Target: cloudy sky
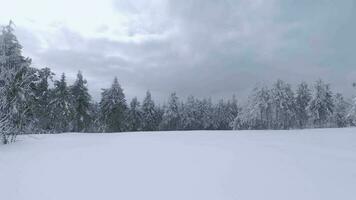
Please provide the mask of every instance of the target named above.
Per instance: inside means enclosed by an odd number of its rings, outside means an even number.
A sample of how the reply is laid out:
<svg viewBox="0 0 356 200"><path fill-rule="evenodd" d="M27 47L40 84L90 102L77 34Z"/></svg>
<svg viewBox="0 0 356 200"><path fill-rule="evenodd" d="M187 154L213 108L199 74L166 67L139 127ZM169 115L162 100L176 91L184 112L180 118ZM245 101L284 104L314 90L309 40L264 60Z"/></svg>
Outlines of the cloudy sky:
<svg viewBox="0 0 356 200"><path fill-rule="evenodd" d="M217 98L228 97L234 94L243 99L256 84L270 83L280 78L295 84L304 81L310 82L320 78L332 84L333 90L342 92L351 97L353 90L350 84L356 80L356 0L350 0L193 0L189 1L167 0L99 0L95 1L79 0L0 0L0 23L5 24L11 19L16 25L16 33L24 49L24 53L32 58L35 67L51 67L56 74L64 72L70 80L74 79L77 71L81 70L88 81L91 94L98 100L101 88L106 88L111 84L113 77L117 76L128 98L135 96L142 97L148 88L157 100L167 99L168 93L175 91L184 98L188 95Z"/></svg>

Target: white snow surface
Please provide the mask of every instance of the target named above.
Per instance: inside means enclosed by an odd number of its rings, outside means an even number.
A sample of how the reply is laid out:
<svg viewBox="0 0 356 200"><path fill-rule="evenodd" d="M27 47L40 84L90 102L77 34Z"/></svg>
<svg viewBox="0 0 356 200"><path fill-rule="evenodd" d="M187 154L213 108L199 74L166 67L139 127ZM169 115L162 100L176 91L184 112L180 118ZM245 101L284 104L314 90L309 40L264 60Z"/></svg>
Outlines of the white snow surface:
<svg viewBox="0 0 356 200"><path fill-rule="evenodd" d="M276 131L211 131L157 132L98 134L69 133L54 135L37 135L21 136L16 143L8 145L0 145L0 199L5 200L166 200L292 200L319 200L356 199L356 128L346 128L344 129L327 129Z"/></svg>

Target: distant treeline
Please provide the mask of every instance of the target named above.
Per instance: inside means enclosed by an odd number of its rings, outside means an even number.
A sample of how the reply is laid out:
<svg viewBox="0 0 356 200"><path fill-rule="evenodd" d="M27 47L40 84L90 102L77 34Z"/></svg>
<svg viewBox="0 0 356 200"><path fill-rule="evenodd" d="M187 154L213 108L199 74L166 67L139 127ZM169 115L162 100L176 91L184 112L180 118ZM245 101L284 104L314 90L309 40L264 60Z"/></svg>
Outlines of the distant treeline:
<svg viewBox="0 0 356 200"><path fill-rule="evenodd" d="M198 99L192 96L183 101L174 93L170 94L167 104L161 105L156 105L148 90L142 103L135 97L128 103L117 78L113 80L111 87L103 90L100 102L94 102L88 92L87 83L80 71L73 85L68 85L64 73L58 81L53 79L54 75L49 68L38 69L31 67L31 59L22 56L22 48L13 32L12 23L2 28L0 36L0 136L3 143L14 141L16 135L31 133L89 132L153 131L164 130L217 130L240 129L280 129L326 127L342 127L355 125L356 120L356 98L353 103L345 100L341 94L334 94L328 85L319 79L311 89L306 83L299 84L295 92L289 84L279 80L274 84L272 88L262 87L254 89L246 104L238 104L235 97L214 103L209 99ZM52 81L54 86L50 87Z"/></svg>

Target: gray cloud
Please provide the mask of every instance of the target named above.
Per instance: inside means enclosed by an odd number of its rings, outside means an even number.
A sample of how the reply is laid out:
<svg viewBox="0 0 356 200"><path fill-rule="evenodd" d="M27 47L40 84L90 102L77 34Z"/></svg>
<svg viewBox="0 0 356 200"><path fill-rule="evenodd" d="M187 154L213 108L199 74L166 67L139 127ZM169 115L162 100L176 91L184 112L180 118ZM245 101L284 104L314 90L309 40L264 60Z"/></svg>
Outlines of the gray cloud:
<svg viewBox="0 0 356 200"><path fill-rule="evenodd" d="M212 1L200 0L186 2L172 1L139 1L133 4L128 1L116 1L114 5L117 12L134 16L127 34L133 37L142 35L146 39L139 41L120 41L108 38L87 38L65 27L60 28L57 34L58 40L44 49L39 46L40 39L23 29L18 29L20 39L25 47L25 52L32 56L36 65L50 66L58 73L65 72L73 79L77 70L82 70L89 82L90 90L98 100L100 88L108 87L114 76L117 76L128 97L138 96L142 97L147 89L151 90L154 96L160 100L165 99L169 92L176 91L182 98L192 94L201 97L211 97L215 98L228 97L234 94L244 99L250 90L258 83L270 83L280 78L295 84L304 81L311 81L321 78L333 85L334 89L346 93L349 97L352 93L351 83L356 79L356 62L354 54L356 27L352 25L352 20L356 18L356 10L354 1L350 0L339 2L325 0L311 1L285 1L279 0L267 1L259 0L255 1L241 0ZM103 25L99 31L107 31L108 27Z"/></svg>

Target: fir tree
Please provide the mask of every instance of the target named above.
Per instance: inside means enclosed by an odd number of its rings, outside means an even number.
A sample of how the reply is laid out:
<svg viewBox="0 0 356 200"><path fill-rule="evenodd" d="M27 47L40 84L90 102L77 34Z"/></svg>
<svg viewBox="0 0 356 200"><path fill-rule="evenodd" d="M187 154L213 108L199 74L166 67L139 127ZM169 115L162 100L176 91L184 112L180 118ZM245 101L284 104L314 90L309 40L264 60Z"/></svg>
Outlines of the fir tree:
<svg viewBox="0 0 356 200"><path fill-rule="evenodd" d="M50 120L50 110L51 92L49 88L50 81L52 81L53 75L54 75L49 68L45 68L37 70L37 75L38 79L35 84L34 89L33 87L34 93L33 107L32 111L38 125L37 126L41 129L49 131L52 129L51 124L53 121Z"/></svg>
<svg viewBox="0 0 356 200"><path fill-rule="evenodd" d="M143 102L142 107L142 130L147 131L154 131L158 129L158 124L159 119L156 118L158 117L156 107L154 102L152 99L151 94L148 90L146 93L146 96Z"/></svg>
<svg viewBox="0 0 356 200"><path fill-rule="evenodd" d="M130 103L130 107L128 113L128 130L131 131L140 131L142 126L142 113L140 103L136 97L132 99Z"/></svg>
<svg viewBox="0 0 356 200"><path fill-rule="evenodd" d="M110 89L104 89L102 93L102 98L100 104L100 106L103 118L104 128L105 126L104 131L107 132L120 132L125 130L126 129L125 125L127 106L124 93L119 83L118 84L118 80L115 76L115 78L112 85Z"/></svg>
<svg viewBox="0 0 356 200"><path fill-rule="evenodd" d="M179 103L179 99L176 94L177 93L172 93L169 98L167 107L164 109L163 120L161 124L161 129L164 130L176 130L180 129L181 119L181 109Z"/></svg>
<svg viewBox="0 0 356 200"><path fill-rule="evenodd" d="M2 85L0 92L0 133L3 143L6 143L10 141L14 141L16 135L26 132L26 128L30 128L30 124L33 118L29 114L30 106L28 99L33 98L32 85L36 78L33 68L30 68L31 60L22 56L22 47L14 34L13 24L11 21L7 26L3 27L0 36L0 78Z"/></svg>
<svg viewBox="0 0 356 200"><path fill-rule="evenodd" d="M71 86L70 90L72 97L73 104L74 110L74 116L72 124L73 124L73 131L76 132L86 132L91 122L89 108L90 110L90 103L91 97L88 92L87 83L87 82L83 77L82 73L79 71L77 75L77 79L73 85L74 86Z"/></svg>
<svg viewBox="0 0 356 200"><path fill-rule="evenodd" d="M72 127L71 122L73 118L74 114L74 107L69 89L69 87L67 86L65 74L61 74L61 78L59 81L55 81L53 90L51 91L52 96L50 104L51 110L50 114L50 118L52 122L52 128L53 128L55 132L64 132L72 130Z"/></svg>

